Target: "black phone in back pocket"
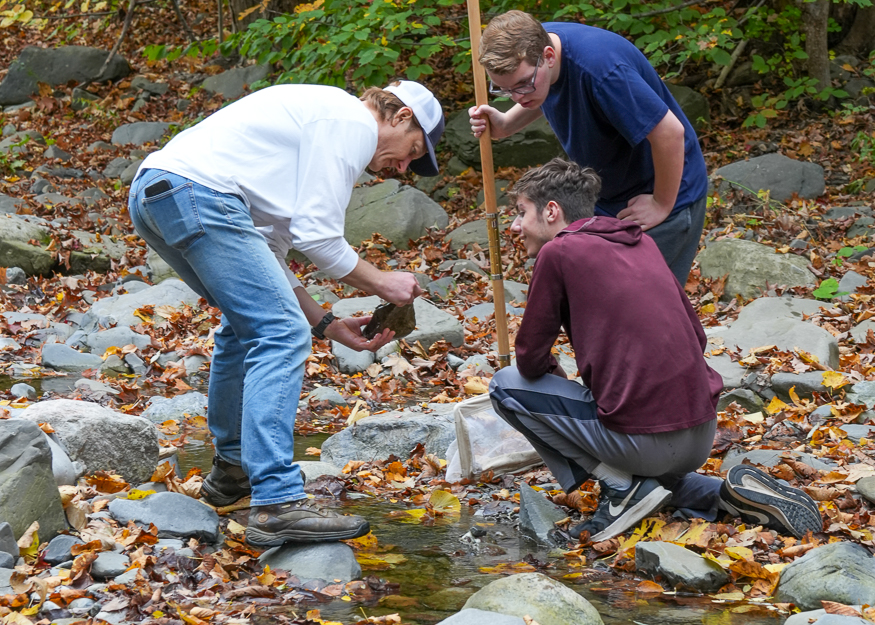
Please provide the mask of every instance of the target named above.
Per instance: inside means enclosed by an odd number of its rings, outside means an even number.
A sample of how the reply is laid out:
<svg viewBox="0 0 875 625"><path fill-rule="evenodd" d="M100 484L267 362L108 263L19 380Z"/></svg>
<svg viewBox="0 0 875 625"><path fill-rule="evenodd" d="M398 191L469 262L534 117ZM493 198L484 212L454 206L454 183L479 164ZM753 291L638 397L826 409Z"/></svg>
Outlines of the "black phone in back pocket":
<svg viewBox="0 0 875 625"><path fill-rule="evenodd" d="M144 194L146 198L150 198L170 190L172 187L168 180L162 179L152 184L145 189Z"/></svg>

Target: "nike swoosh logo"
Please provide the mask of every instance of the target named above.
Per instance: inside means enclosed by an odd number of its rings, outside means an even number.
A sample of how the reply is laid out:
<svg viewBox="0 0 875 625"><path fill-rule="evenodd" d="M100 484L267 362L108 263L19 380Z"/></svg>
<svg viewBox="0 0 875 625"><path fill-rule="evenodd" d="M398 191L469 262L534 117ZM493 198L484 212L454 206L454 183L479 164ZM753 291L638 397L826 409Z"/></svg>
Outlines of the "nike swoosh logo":
<svg viewBox="0 0 875 625"><path fill-rule="evenodd" d="M769 523L769 517L765 514L748 509L745 509L740 512L744 515L754 517L758 520L759 523L764 525Z"/></svg>
<svg viewBox="0 0 875 625"><path fill-rule="evenodd" d="M624 510L629 501L637 491L641 484L640 481L627 495L619 505L615 507L613 503L609 503L609 514L612 516L619 516Z"/></svg>

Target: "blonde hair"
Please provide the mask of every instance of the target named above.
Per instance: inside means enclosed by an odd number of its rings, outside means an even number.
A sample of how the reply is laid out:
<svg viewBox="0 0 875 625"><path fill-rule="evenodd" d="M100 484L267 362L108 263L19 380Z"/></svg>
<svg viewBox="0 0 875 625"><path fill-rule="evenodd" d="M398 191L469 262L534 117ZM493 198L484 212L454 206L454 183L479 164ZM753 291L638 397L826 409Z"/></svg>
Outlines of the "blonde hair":
<svg viewBox="0 0 875 625"><path fill-rule="evenodd" d="M524 60L535 67L545 47L552 45L552 41L540 22L525 12L513 10L491 19L482 35L478 59L488 72L500 75L510 74L515 71Z"/></svg>
<svg viewBox="0 0 875 625"><path fill-rule="evenodd" d="M378 87L370 87L360 96L360 100L367 104L378 113L382 121L387 122L394 118L400 109L406 106L395 94ZM412 115L409 131L417 130L422 131L422 127L414 115ZM397 80L396 82L390 84L394 86L400 84Z"/></svg>

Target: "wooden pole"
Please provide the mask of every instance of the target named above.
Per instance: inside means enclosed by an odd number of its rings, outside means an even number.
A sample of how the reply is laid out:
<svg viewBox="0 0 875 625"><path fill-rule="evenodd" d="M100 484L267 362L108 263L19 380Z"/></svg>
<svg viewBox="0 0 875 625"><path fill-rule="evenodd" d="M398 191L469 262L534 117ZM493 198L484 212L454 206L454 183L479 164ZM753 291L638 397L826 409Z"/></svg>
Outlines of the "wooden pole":
<svg viewBox="0 0 875 625"><path fill-rule="evenodd" d="M492 286L498 345L499 366L502 368L510 364L510 357L501 256L501 246L495 188L491 131L487 120L486 129L480 137L480 147L483 185L484 191L489 242L490 276ZM467 0L471 47L476 106L487 105L488 99L485 70L479 63L479 49L481 30L481 22L479 0Z"/></svg>

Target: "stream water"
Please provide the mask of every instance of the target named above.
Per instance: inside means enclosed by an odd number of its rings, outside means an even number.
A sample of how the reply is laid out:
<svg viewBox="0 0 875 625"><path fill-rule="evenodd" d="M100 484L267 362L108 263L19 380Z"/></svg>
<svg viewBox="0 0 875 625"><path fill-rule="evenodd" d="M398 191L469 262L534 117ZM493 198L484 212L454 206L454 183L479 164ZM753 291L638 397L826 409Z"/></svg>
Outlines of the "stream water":
<svg viewBox="0 0 875 625"><path fill-rule="evenodd" d="M606 625L779 625L786 618L763 606L721 603L705 596L677 594L639 595L635 592L636 580L616 575L607 565L610 560L590 562L583 568L571 569L559 550L550 551L520 535L510 523L475 516L474 511L463 505L460 516L439 519L431 526L402 522L389 516L392 512L407 509L405 505L361 496L343 504L346 512L362 515L368 519L382 549L395 546L388 552L404 556L405 560L386 570L363 570L364 575L374 575L400 585L400 594L386 596L373 606L336 600L330 603L295 610L300 616L306 609L319 608L323 619L349 623L371 616L399 613L405 625L432 625L458 611L469 596L502 575L485 569L522 562L528 558L548 566L540 571L573 588L595 606ZM206 433L189 438L177 456L182 474L194 466L209 471L213 455L212 445ZM21 380L1 376L0 391L23 380L37 389L38 395L50 390L64 396L72 390L76 378L66 377ZM321 447L328 434L295 437L296 458L306 459L305 450L309 447ZM487 531L479 544L474 545L462 539L474 527Z"/></svg>

